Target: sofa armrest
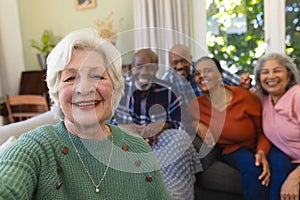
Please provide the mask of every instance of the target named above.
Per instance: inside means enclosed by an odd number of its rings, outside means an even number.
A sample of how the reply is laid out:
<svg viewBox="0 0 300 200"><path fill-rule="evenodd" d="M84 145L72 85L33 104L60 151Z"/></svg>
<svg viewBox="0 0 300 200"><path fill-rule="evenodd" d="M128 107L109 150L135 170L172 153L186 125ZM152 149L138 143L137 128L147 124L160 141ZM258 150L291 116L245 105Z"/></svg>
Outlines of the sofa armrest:
<svg viewBox="0 0 300 200"><path fill-rule="evenodd" d="M12 136L16 138L18 138L21 134L33 129L41 125L48 124L56 124L59 120L55 118L54 111L49 111L36 116L23 121L17 122L2 126L0 126L0 144L4 143L7 140Z"/></svg>

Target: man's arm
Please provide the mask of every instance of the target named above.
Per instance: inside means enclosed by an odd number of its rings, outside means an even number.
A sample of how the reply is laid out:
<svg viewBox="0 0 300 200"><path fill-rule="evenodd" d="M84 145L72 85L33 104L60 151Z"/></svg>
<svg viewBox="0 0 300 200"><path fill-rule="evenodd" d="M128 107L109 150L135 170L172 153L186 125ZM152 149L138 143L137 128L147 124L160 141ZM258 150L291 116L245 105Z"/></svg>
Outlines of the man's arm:
<svg viewBox="0 0 300 200"><path fill-rule="evenodd" d="M223 70L222 76L223 78L223 82L228 85L235 86L239 86L246 89L250 90L252 87L252 83L251 85L252 79L249 73L245 73L240 76L235 74L233 74L226 70Z"/></svg>
<svg viewBox="0 0 300 200"><path fill-rule="evenodd" d="M235 86L239 86L240 84L240 76L239 76L235 74L233 74L228 71L223 69L222 75L223 79L223 82L228 85Z"/></svg>

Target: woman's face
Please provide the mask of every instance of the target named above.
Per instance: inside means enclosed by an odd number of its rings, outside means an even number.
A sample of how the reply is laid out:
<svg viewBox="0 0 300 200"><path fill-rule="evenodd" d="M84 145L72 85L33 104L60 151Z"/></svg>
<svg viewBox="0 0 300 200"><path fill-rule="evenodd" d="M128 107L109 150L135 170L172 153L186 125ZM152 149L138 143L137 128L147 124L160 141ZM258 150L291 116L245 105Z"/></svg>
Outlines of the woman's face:
<svg viewBox="0 0 300 200"><path fill-rule="evenodd" d="M280 64L275 60L270 60L265 62L260 73L260 80L262 88L268 92L271 96L275 96L280 97L286 92L286 87L288 84L290 80L290 78L286 67Z"/></svg>
<svg viewBox="0 0 300 200"><path fill-rule="evenodd" d="M70 61L62 72L61 75L61 79L59 85L59 90L58 94L60 106L65 116L65 121L66 125L69 123L86 127L87 126L92 126L96 124L103 123L111 116L112 108L112 97L113 87L111 79L106 70L106 64L102 55L98 52L91 50L74 50Z"/></svg>
<svg viewBox="0 0 300 200"><path fill-rule="evenodd" d="M222 78L220 73L217 68L213 62L213 61L206 60L202 60L196 65L195 70L194 79L197 86L204 92L208 92L214 88L220 85L220 82Z"/></svg>

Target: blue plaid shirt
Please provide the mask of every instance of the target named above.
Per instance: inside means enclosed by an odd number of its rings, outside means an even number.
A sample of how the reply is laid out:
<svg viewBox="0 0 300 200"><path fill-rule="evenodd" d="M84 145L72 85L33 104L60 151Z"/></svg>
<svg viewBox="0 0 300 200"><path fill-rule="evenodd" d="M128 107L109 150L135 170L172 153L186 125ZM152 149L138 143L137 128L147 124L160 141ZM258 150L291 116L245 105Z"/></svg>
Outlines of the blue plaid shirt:
<svg viewBox="0 0 300 200"><path fill-rule="evenodd" d="M172 91L169 85L167 85L164 81L156 79L153 82L145 97L141 97L140 92L134 85L133 81L131 76L125 76L125 91L124 89L125 94L122 98L115 112L113 120L113 124L130 124L134 123L139 125L152 123L156 121L163 121L168 123L170 128L179 128L181 125L181 114L180 101Z"/></svg>

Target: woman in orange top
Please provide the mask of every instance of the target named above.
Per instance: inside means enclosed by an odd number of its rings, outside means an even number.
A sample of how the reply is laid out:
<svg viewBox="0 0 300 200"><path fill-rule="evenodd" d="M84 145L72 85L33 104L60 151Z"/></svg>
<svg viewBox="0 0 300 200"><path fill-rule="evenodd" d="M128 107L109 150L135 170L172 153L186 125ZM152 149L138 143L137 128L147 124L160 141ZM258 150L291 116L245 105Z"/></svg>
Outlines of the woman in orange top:
<svg viewBox="0 0 300 200"><path fill-rule="evenodd" d="M216 59L208 57L202 57L195 63L195 82L204 93L203 95L192 100L188 110L194 120L193 124L197 130L198 135L211 147L217 144L222 150L222 157L223 161L236 168L241 172L243 193L244 197L249 200L268 199L268 186L270 178L270 171L266 156L270 148L270 144L262 132L261 113L262 109L258 100L252 93L245 89L238 87L227 86L222 83L222 69L219 62ZM195 106L199 106L200 114L195 108Z"/></svg>

